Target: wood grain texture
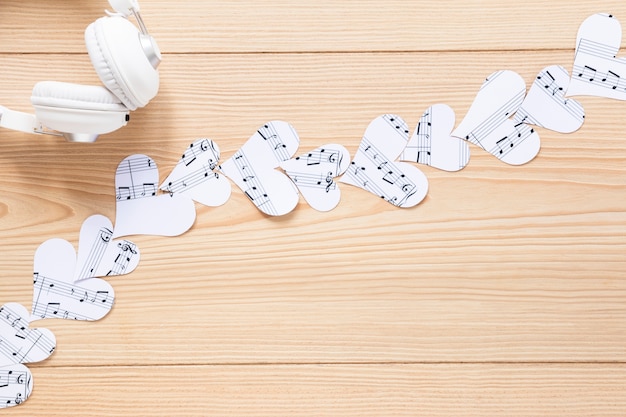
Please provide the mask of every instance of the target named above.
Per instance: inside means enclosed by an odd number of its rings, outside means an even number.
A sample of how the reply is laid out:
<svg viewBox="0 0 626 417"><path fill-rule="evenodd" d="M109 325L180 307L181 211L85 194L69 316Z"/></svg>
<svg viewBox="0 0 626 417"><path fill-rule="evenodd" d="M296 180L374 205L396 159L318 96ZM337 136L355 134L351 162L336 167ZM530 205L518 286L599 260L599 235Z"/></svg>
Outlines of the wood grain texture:
<svg viewBox="0 0 626 417"><path fill-rule="evenodd" d="M132 236L142 251L140 267L130 275L111 279L118 299L112 312L96 324L49 320L36 323L55 332L59 348L48 361L31 365L35 380L34 396L19 408L1 411L8 415L233 415L312 416L316 415L549 416L623 416L626 412L626 153L625 102L591 97L576 97L585 106L586 122L578 132L566 135L539 129L543 145L538 158L523 166L511 168L473 146L470 166L455 174L420 166L429 179L429 196L416 208L399 210L364 191L344 185L340 206L328 213L318 213L301 200L294 213L275 219L260 214L238 188L222 208L197 207L197 220L190 232L175 238ZM0 223L2 282L0 302L31 304L34 250L45 240L56 236L77 244L81 223L93 213L115 218L114 172L126 155L145 152L157 162L163 180L191 141L206 136L218 142L225 161L266 121L280 119L290 122L300 134L302 152L330 142L342 143L354 155L368 122L382 113L397 112L413 127L426 107L442 101L456 110L457 124L466 113L485 77L497 69L517 70L529 85L540 70L556 63L571 69L578 25L593 12L609 11L626 20L626 6L617 0L573 5L567 2L442 1L433 4L425 2L324 1L309 5L288 1L230 2L141 0L143 18L164 52L159 95L145 108L132 113L129 125L88 145L0 130ZM33 83L47 79L92 84L99 82L84 51L81 31L101 14L107 2L88 2L24 0L0 2L0 104L27 112Z"/></svg>

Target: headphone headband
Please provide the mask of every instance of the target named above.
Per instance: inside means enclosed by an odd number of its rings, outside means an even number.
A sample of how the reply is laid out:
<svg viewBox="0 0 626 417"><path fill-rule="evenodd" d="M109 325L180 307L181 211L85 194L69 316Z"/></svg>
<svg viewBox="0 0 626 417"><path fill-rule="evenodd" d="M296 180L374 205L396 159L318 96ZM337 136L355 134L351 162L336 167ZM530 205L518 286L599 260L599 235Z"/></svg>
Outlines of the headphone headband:
<svg viewBox="0 0 626 417"><path fill-rule="evenodd" d="M137 0L107 0L115 12L127 17L131 14L138 14L140 9L139 5Z"/></svg>

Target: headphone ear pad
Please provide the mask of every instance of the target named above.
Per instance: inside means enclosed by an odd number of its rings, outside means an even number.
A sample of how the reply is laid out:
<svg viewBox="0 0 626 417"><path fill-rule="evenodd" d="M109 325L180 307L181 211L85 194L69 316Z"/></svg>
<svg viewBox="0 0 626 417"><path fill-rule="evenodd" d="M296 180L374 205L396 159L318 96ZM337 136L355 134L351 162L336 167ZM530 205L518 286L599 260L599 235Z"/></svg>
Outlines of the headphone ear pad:
<svg viewBox="0 0 626 417"><path fill-rule="evenodd" d="M145 106L157 94L159 86L159 73L150 63L144 52L140 40L141 34L133 24L121 16L101 17L89 25L85 31L85 40L88 52L93 65L99 77L105 86L130 110Z"/></svg>
<svg viewBox="0 0 626 417"><path fill-rule="evenodd" d="M35 114L40 123L50 129L56 130L65 134L73 134L76 139L85 134L85 141L93 141L97 135L112 132L127 124L129 111L110 91L101 86L94 86L52 81L44 81L36 84L32 90L31 102L35 110Z"/></svg>

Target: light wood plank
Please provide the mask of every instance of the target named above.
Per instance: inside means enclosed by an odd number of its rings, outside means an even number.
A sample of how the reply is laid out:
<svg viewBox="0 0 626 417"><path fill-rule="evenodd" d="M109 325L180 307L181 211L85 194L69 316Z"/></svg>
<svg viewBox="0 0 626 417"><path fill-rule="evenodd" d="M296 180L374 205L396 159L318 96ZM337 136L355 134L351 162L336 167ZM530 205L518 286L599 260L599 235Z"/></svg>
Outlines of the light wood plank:
<svg viewBox="0 0 626 417"><path fill-rule="evenodd" d="M382 3L375 0L322 1L307 3L290 0L274 0L225 2L197 0L181 2L162 0L142 0L140 4L144 21L164 52L190 53L207 52L229 52L383 51L500 50L574 49L578 27L587 16L599 12L609 12L622 19L626 19L626 6L619 0L605 0L601 2L568 2L533 0L521 2L503 2L495 0L441 1L436 2L392 0ZM70 0L50 2L42 0L3 1L2 24L0 28L0 52L74 52L85 52L83 33L86 26L101 16L108 5L104 0L77 3Z"/></svg>
<svg viewBox="0 0 626 417"><path fill-rule="evenodd" d="M22 406L2 411L4 415L117 416L139 415L162 416L184 415L291 416L450 416L487 417L582 416L622 417L626 411L626 396L623 388L626 372L624 365L589 364L539 365L478 365L456 364L422 365L397 365L247 366L134 367L34 368L35 390L31 398Z"/></svg>

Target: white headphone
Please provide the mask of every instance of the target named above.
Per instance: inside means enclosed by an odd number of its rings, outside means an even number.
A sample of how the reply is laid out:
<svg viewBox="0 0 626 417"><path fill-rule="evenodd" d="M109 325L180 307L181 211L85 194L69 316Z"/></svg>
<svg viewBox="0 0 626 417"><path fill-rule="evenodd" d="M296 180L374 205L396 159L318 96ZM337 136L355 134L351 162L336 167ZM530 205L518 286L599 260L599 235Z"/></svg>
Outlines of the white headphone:
<svg viewBox="0 0 626 417"><path fill-rule="evenodd" d="M33 88L31 101L36 113L32 114L11 110L0 105L0 127L31 133L61 135L71 142L94 142L100 134L108 133L118 129L128 123L130 110L145 106L158 92L159 78L157 67L161 60L161 54L155 40L148 33L139 13L138 0L108 0L115 13L106 11L107 15L98 19L85 29L85 42L91 62L104 86L91 86L52 81L38 82ZM127 19L131 14L135 16L139 29Z"/></svg>

